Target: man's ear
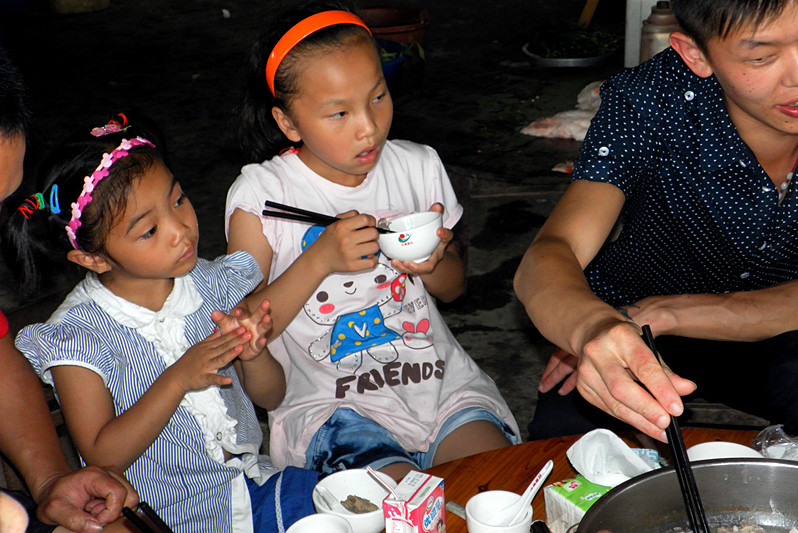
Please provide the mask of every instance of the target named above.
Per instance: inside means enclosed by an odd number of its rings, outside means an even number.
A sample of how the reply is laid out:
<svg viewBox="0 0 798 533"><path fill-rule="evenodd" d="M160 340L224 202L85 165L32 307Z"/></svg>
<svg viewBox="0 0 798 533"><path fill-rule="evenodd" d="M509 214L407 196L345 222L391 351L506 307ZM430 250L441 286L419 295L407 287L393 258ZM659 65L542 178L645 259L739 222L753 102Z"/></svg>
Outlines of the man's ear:
<svg viewBox="0 0 798 533"><path fill-rule="evenodd" d="M70 250L67 254L67 259L74 263L98 274L102 274L111 270L112 268L110 261L98 254L89 254L80 250Z"/></svg>
<svg viewBox="0 0 798 533"><path fill-rule="evenodd" d="M278 126L287 138L293 142L297 142L301 141L301 137L292 120L283 110L276 106L272 108L272 114Z"/></svg>
<svg viewBox="0 0 798 533"><path fill-rule="evenodd" d="M670 34L670 45L680 56L693 73L700 77L705 78L710 76L713 72L712 68L705 54L697 44L694 39L683 33L677 31Z"/></svg>

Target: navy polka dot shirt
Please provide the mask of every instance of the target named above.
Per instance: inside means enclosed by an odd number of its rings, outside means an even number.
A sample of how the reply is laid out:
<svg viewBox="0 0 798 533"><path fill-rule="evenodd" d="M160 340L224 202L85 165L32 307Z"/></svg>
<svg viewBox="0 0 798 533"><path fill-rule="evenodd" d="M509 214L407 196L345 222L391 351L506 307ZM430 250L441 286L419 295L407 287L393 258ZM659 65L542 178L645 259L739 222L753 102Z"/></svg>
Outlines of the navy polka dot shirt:
<svg viewBox="0 0 798 533"><path fill-rule="evenodd" d="M622 213L623 228L617 240L605 246L584 272L594 293L611 305L631 304L647 296L667 294L714 293L759 289L798 278L798 201L790 187L780 205L779 192L736 131L725 106L722 90L714 77L701 78L694 75L671 48L647 62L610 78L601 88L601 107L592 121L571 177L609 183L621 189L627 198Z"/></svg>

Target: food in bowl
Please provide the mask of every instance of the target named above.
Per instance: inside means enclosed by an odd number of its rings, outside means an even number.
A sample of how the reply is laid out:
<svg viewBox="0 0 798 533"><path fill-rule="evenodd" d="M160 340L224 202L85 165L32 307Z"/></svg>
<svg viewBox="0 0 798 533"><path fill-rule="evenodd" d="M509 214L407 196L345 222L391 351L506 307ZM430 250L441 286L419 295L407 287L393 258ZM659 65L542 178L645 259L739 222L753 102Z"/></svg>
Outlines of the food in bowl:
<svg viewBox="0 0 798 533"><path fill-rule="evenodd" d="M390 258L402 261L413 261L418 263L428 260L440 241L436 231L442 226L442 214L432 211L414 213L391 219L384 219L379 221L378 226L391 231L390 233L383 233L379 235L378 242L381 251Z"/></svg>
<svg viewBox="0 0 798 533"><path fill-rule="evenodd" d="M330 493L341 503L350 495L366 500L376 506L375 510L360 513L356 513L343 509L339 511L332 510L326 502L318 489L313 491L312 498L318 514L333 514L344 518L350 525L354 533L381 533L385 528L385 519L383 514L382 503L389 493L366 469L349 469L330 474L319 481L316 487L322 487ZM389 476L380 472L375 473L384 483L393 488L397 486L396 481Z"/></svg>
<svg viewBox="0 0 798 533"><path fill-rule="evenodd" d="M350 494L346 499L341 501L343 507L353 513L360 514L378 510L379 507L367 499Z"/></svg>

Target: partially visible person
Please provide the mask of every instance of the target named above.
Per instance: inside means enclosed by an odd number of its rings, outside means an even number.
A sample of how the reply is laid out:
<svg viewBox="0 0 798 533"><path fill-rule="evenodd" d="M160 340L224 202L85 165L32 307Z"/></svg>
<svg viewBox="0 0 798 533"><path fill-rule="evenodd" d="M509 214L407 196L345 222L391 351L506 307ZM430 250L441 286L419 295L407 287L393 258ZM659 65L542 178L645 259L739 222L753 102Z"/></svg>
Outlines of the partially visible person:
<svg viewBox="0 0 798 533"><path fill-rule="evenodd" d="M13 497L23 501L37 516L31 516L30 531L43 532L54 530L56 523L78 532L96 532L119 517L123 506L138 504L138 497L132 486L117 471L95 467L72 471L64 457L40 383L29 364L14 346L8 330L8 322L0 310L0 450L18 469L31 493L14 492ZM0 202L18 188L22 180L29 116L23 80L4 50L0 49Z"/></svg>
<svg viewBox="0 0 798 533"><path fill-rule="evenodd" d="M46 322L24 327L15 341L42 379L55 386L69 430L84 463L108 464L124 472L143 498L176 533L212 532L217 533L269 532L313 512L311 495L318 473L295 468L278 471L261 451L262 432L252 402L267 410L275 409L285 394L284 370L265 347L270 324L269 303L256 293L243 300L263 279L257 263L246 251L205 261L197 256L199 233L196 214L178 179L170 172L156 131L121 114L103 127L87 128L61 141L42 166L41 202L27 217L19 211L9 219L7 236L17 250L17 268L25 287L36 287L43 262L56 255L84 268L87 274ZM292 497L293 510L274 501L281 493Z"/></svg>
<svg viewBox="0 0 798 533"><path fill-rule="evenodd" d="M464 267L454 243L452 229L463 213L444 167L435 149L408 141L386 140L394 112L373 38L359 17L336 6L317 2L276 15L252 47L247 95L242 110L242 139L254 164L246 165L227 194L228 253L245 249L257 259L274 312L270 349L285 367L288 381L285 401L270 414L271 456L278 465L298 465L324 472L370 466L400 479L409 471L521 441L516 422L494 382L483 372L459 344L441 317L434 300L451 301L464 292ZM375 217L385 217L426 210L442 213L443 227L437 230L441 242L428 259L420 263L392 261L379 252ZM260 216L266 199L342 218L327 228Z"/></svg>
<svg viewBox="0 0 798 533"><path fill-rule="evenodd" d="M601 107L593 120L573 172L573 181L525 255L515 277L515 289L537 329L559 348L550 360L540 384L541 395L530 430L534 438L587 430L594 414L580 409L574 386L589 403L662 441L670 418L683 413L682 395L697 394L782 424L789 433L798 434L798 200L792 181L798 159L798 7L796 0L672 0L672 7L682 30L670 35L671 47L640 66L613 77L601 87ZM668 368L662 368L639 335L643 324L650 325ZM607 243L617 220L622 224L617 238Z"/></svg>

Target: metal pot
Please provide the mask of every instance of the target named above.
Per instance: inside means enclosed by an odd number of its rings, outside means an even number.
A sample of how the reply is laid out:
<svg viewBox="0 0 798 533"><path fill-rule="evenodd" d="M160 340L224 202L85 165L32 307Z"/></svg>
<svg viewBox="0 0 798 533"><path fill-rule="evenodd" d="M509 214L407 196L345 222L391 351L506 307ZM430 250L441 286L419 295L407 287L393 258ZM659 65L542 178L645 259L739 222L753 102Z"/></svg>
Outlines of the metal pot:
<svg viewBox="0 0 798 533"><path fill-rule="evenodd" d="M695 480L711 527L736 525L744 520L756 522L770 532L787 532L792 527L798 527L798 462L767 459L719 459L693 462ZM687 532L689 527L677 477L672 467L650 472L624 482L601 497L588 511L578 526L578 533L596 533L601 530L608 530L614 533L664 533L676 526Z"/></svg>

